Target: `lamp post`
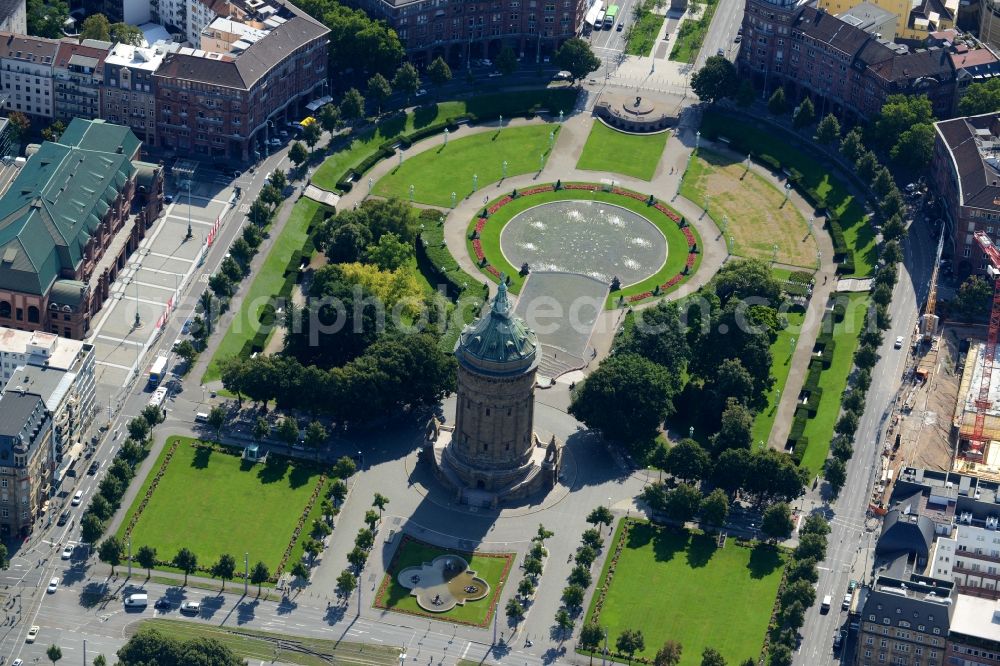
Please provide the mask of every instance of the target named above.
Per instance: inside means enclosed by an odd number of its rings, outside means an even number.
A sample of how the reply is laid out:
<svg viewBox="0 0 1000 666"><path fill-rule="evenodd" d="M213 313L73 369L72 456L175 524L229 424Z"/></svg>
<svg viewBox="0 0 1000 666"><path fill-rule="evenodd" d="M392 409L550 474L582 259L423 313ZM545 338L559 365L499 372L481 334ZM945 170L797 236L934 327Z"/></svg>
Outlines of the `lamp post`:
<svg viewBox="0 0 1000 666"><path fill-rule="evenodd" d="M540 173L544 168L545 154L540 154L539 171Z"/></svg>
<svg viewBox="0 0 1000 666"><path fill-rule="evenodd" d="M185 241L191 239L193 235L192 229L191 210L191 196L192 182L189 178L187 181L188 207L188 217L187 232L185 237Z"/></svg>
<svg viewBox="0 0 1000 666"><path fill-rule="evenodd" d="M409 187L409 199L411 203L414 201L414 193L415 189L414 185L411 184Z"/></svg>
<svg viewBox="0 0 1000 666"><path fill-rule="evenodd" d="M506 179L507 175L507 171L508 163L505 159L502 163L502 178Z"/></svg>
<svg viewBox="0 0 1000 666"><path fill-rule="evenodd" d="M445 128L444 133L444 146L447 146L448 140L448 139L450 132L448 128Z"/></svg>
<svg viewBox="0 0 1000 666"><path fill-rule="evenodd" d="M721 229L722 233L725 234L728 224L728 217L725 215L723 215Z"/></svg>
<svg viewBox="0 0 1000 666"><path fill-rule="evenodd" d="M554 130L550 131L549 138L549 146L550 150L553 148L554 144L555 137L555 133Z"/></svg>
<svg viewBox="0 0 1000 666"><path fill-rule="evenodd" d="M733 235L730 235L728 239L729 243L729 250L730 254L733 252L735 244L735 240Z"/></svg>
<svg viewBox="0 0 1000 666"><path fill-rule="evenodd" d="M371 195L373 186L373 178L369 177L368 180L368 194Z"/></svg>
<svg viewBox="0 0 1000 666"><path fill-rule="evenodd" d="M787 203L790 193L791 188L791 184L786 182L784 186L784 203Z"/></svg>
<svg viewBox="0 0 1000 666"><path fill-rule="evenodd" d="M456 194L453 190L453 192L451 192L451 208L454 209L456 205Z"/></svg>
<svg viewBox="0 0 1000 666"><path fill-rule="evenodd" d="M691 426L689 428L689 438L692 439L693 439L694 432L694 428L695 427Z"/></svg>
<svg viewBox="0 0 1000 666"><path fill-rule="evenodd" d="M500 115L499 116L498 134L502 131L503 123L503 117L504 116Z"/></svg>
<svg viewBox="0 0 1000 666"><path fill-rule="evenodd" d="M777 254L778 250L778 245L773 243L772 248L772 263L776 263Z"/></svg>
<svg viewBox="0 0 1000 666"><path fill-rule="evenodd" d="M398 165L401 167L405 158L401 149L399 153Z"/></svg>
<svg viewBox="0 0 1000 666"><path fill-rule="evenodd" d="M244 574L244 597L248 592L249 573L248 564L248 552L245 552L244 557L245 570Z"/></svg>
<svg viewBox="0 0 1000 666"><path fill-rule="evenodd" d="M559 115L559 122L560 124L563 123L564 117L564 111L562 110L560 110Z"/></svg>
<svg viewBox="0 0 1000 666"><path fill-rule="evenodd" d="M474 173L472 180L472 192L476 192L478 188L478 175Z"/></svg>
<svg viewBox="0 0 1000 666"><path fill-rule="evenodd" d="M699 150L700 146L700 130L696 132L696 151Z"/></svg>
<svg viewBox="0 0 1000 666"><path fill-rule="evenodd" d="M130 537L127 541L128 563L128 576L130 579L132 572L132 543Z"/></svg>

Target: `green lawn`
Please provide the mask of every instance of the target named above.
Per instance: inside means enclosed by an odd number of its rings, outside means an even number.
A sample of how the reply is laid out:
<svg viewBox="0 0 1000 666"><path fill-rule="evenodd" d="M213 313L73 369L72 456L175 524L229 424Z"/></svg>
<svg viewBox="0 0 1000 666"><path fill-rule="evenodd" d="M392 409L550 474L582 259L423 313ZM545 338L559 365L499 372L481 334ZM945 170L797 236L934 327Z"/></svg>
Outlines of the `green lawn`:
<svg viewBox="0 0 1000 666"><path fill-rule="evenodd" d="M595 121L576 168L586 170L619 173L648 181L652 179L670 133L666 131L649 135L631 135L610 128L600 121Z"/></svg>
<svg viewBox="0 0 1000 666"><path fill-rule="evenodd" d="M518 294L525 278L506 259L500 249L500 235L504 226L517 214L527 209L544 203L577 199L602 201L624 207L652 222L666 237L668 246L666 262L660 271L640 282L609 295L606 306L612 308L616 306L619 298L650 291L656 286L662 284L682 271L687 260L688 246L684 235L676 223L654 208L648 206L642 201L604 191L598 191L562 189L558 191L544 192L515 199L493 214L483 229L480 238L485 257L497 268L509 276L511 291ZM474 218L469 225L466 246L469 256L475 260L475 254L470 236L477 222ZM691 275L696 272L701 260L701 254L698 254ZM671 289L662 291L660 295L668 293L685 282L681 281ZM496 282L496 277L484 271L483 275ZM697 243L701 242L697 233L692 227Z"/></svg>
<svg viewBox="0 0 1000 666"><path fill-rule="evenodd" d="M466 100L444 102L417 107L413 112L396 114L379 122L375 127L364 130L325 160L312 177L311 182L321 188L334 191L337 182L349 168L353 168L376 151L383 142L400 134L404 134L468 113L480 117L493 117L498 114L510 117L527 109L536 108L571 112L579 90L564 88L520 91L479 96Z"/></svg>
<svg viewBox="0 0 1000 666"><path fill-rule="evenodd" d="M783 330L779 332L775 341L770 348L773 360L770 373L775 380L774 384L767 394L767 406L755 416L752 432L752 440L756 446L761 441L766 446L776 415L778 391L783 391L790 368L790 363L793 350L791 340L799 337L805 316L804 312L785 312L785 317L789 325Z"/></svg>
<svg viewBox="0 0 1000 666"><path fill-rule="evenodd" d="M865 312L868 305L868 293L850 294L843 321L835 324L833 334L835 349L831 366L822 372L819 382L822 392L816 416L808 420L803 434L809 441L800 465L806 468L813 474L819 474L827 457L835 425L839 415L840 403L853 363L853 356L863 324Z"/></svg>
<svg viewBox="0 0 1000 666"><path fill-rule="evenodd" d="M784 559L781 551L764 544L751 548L738 545L732 537L718 550L716 537L696 534L674 528L660 528L643 521L634 521L611 581L599 618L593 618L599 592L595 594L586 621L594 620L607 629L610 647L624 629L642 630L646 648L635 656L651 659L667 639L681 642L683 650L681 666L698 666L704 647L715 647L731 665L759 657L782 574ZM605 585L611 558L607 558L597 586ZM616 542L623 529L620 524L615 536Z"/></svg>
<svg viewBox="0 0 1000 666"><path fill-rule="evenodd" d="M252 281L243 299L241 309L227 330L201 380L203 384L219 379L219 362L237 355L242 351L246 342L252 339L260 328L259 314L269 299L277 296L285 280L284 273L293 254L303 248L308 236L308 226L315 213L325 206L303 196L295 203L290 216L263 263L261 270L246 279Z"/></svg>
<svg viewBox="0 0 1000 666"><path fill-rule="evenodd" d="M645 11L639 20L634 22L628 29L626 51L627 55L650 56L655 45L656 39L665 20L665 15L649 11Z"/></svg>
<svg viewBox="0 0 1000 666"><path fill-rule="evenodd" d="M154 470L158 470L173 441L179 441L176 451L131 533L133 552L143 545L155 547L161 560L170 560L180 548L187 547L197 555L200 566L211 566L223 552L237 556L249 552L251 563L262 560L274 573L292 536L298 520L319 480L320 469L306 464L291 464L277 457L268 465L244 465L238 456L193 446L193 438L172 438L166 443ZM156 473L150 475L127 514L118 535L121 539ZM301 542L309 530L304 530L289 562L302 555ZM313 509L318 512L319 501Z"/></svg>
<svg viewBox="0 0 1000 666"><path fill-rule="evenodd" d="M856 200L839 174L828 171L830 161L816 151L795 147L802 144L801 139L792 136L782 130L769 130L731 116L708 109L702 117L701 132L708 136L720 136L739 141L744 150L748 146L754 153L771 155L780 161L783 167L793 167L804 175L801 183L825 198L830 209L838 214L848 247L854 251L855 271L850 277L862 277L870 275L877 260L874 230L868 222L862 201Z"/></svg>
<svg viewBox="0 0 1000 666"><path fill-rule="evenodd" d="M485 626L491 621L494 607L501 594L515 557L514 553L469 553L441 548L410 538L404 537L400 543L389 568L383 579L374 602L374 607L428 617L439 618L443 621ZM409 589L402 586L396 580L397 574L408 567L430 562L437 557L445 554L457 554L467 561L471 570L490 585L490 594L486 598L460 605L445 613L430 613L420 608Z"/></svg>
<svg viewBox="0 0 1000 666"><path fill-rule="evenodd" d="M379 665L392 666L399 661L399 647L374 645L337 640L298 637L242 628L230 625L223 627L185 621L156 619L142 621L137 628L154 628L163 635L185 641L201 638L210 638L230 649L239 657L256 661L277 662L313 666L333 663L351 665L375 666ZM279 641L282 649L276 649Z"/></svg>
<svg viewBox="0 0 1000 666"><path fill-rule="evenodd" d="M409 186L414 185L414 202L444 207L451 207L451 193L455 192L459 201L473 195L473 175L478 176L477 195L489 185L503 178L503 162L507 162L507 178L540 170L540 163L548 158L550 151L550 134L554 132L558 140L558 122L518 127L506 127L501 130L491 129L463 138L450 140L446 146L426 150L405 161L379 180L373 192L380 196L409 200Z"/></svg>
<svg viewBox="0 0 1000 666"><path fill-rule="evenodd" d="M718 4L718 0L708 0L701 17L697 20L685 20L681 25L675 42L670 54L669 59L677 62L694 63L700 50Z"/></svg>

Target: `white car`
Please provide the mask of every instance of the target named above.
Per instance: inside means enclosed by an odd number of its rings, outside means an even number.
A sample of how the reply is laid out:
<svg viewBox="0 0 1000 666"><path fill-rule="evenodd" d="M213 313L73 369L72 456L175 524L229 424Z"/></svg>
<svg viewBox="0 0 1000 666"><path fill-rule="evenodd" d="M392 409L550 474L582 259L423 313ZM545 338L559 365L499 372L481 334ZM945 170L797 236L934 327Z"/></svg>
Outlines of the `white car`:
<svg viewBox="0 0 1000 666"><path fill-rule="evenodd" d="M894 348L897 349L901 349L903 345L904 341L904 337L902 336L897 336L897 337L894 344Z"/></svg>
<svg viewBox="0 0 1000 666"><path fill-rule="evenodd" d="M180 607L180 612L186 614L195 615L199 613L200 609L200 602L194 601L187 601L182 603Z"/></svg>
<svg viewBox="0 0 1000 666"><path fill-rule="evenodd" d="M427 93L426 89L419 89L415 94L414 96L418 98L421 97L425 96Z"/></svg>
<svg viewBox="0 0 1000 666"><path fill-rule="evenodd" d="M502 73L499 71L493 71L488 74L488 78L494 78L501 77Z"/></svg>
<svg viewBox="0 0 1000 666"><path fill-rule="evenodd" d="M71 506L77 506L81 504L83 496L83 490L78 490L75 494L71 502Z"/></svg>
<svg viewBox="0 0 1000 666"><path fill-rule="evenodd" d="M58 588L60 580L58 577L53 577L47 587L47 593L55 593Z"/></svg>
<svg viewBox="0 0 1000 666"><path fill-rule="evenodd" d="M12 662L11 666L23 666L23 662L24 663L22 659L18 658Z"/></svg>
<svg viewBox="0 0 1000 666"><path fill-rule="evenodd" d="M30 627L25 639L26 643L34 643L37 636L41 628L37 625L34 625Z"/></svg>
<svg viewBox="0 0 1000 666"><path fill-rule="evenodd" d="M74 551L74 546L68 545L64 547L61 555L61 559L66 560L70 560Z"/></svg>

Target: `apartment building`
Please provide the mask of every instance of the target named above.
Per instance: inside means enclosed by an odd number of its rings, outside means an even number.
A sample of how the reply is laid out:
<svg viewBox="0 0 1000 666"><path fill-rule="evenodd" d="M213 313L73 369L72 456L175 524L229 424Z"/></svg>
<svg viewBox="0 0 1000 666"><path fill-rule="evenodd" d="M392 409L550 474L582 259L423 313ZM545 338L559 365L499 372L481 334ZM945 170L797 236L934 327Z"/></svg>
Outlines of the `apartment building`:
<svg viewBox="0 0 1000 666"><path fill-rule="evenodd" d="M101 93L104 81L104 61L112 45L108 42L85 40L82 44L68 38L60 42L53 68L54 92L54 117L66 123L77 117L84 118L101 118Z"/></svg>
<svg viewBox="0 0 1000 666"><path fill-rule="evenodd" d="M861 612L856 664L860 666L873 666L885 664L904 666L940 666L944 663L946 644L954 608L953 587L952 583L914 574L906 579L878 576L870 590Z"/></svg>
<svg viewBox="0 0 1000 666"><path fill-rule="evenodd" d="M273 127L285 120L302 117L305 105L325 86L327 66L327 28L290 4L264 5L262 0L250 0L244 9L247 18L240 21L215 21L204 32L200 49L177 47L170 49L154 74L157 115L157 145L168 152L240 161L257 160Z"/></svg>
<svg viewBox="0 0 1000 666"><path fill-rule="evenodd" d="M398 34L411 57L418 65L429 62L439 55L454 63L464 63L470 58L495 57L504 46L510 46L521 57L534 62L555 52L561 43L579 32L590 3L585 0L502 0L491 3L463 2L459 0L357 0L356 4L372 16L386 21Z"/></svg>
<svg viewBox="0 0 1000 666"><path fill-rule="evenodd" d="M984 231L995 240L1000 240L1000 112L975 116L958 118L935 123L935 144L931 168L931 177L934 188L941 200L947 235L953 253L955 269L959 275L986 272L987 261L974 239L975 231Z"/></svg>
<svg viewBox="0 0 1000 666"><path fill-rule="evenodd" d="M116 43L104 60L104 83L102 88L100 117L110 122L129 127L140 141L151 146L156 146L156 101L154 75L166 55L166 48L163 44L148 48Z"/></svg>
<svg viewBox="0 0 1000 666"><path fill-rule="evenodd" d="M974 525L971 512L959 516L950 535L939 537L936 542L930 575L936 578L953 581L958 592L1000 600L1000 534L997 517L988 517Z"/></svg>
<svg viewBox="0 0 1000 666"><path fill-rule="evenodd" d="M41 514L47 503L52 485L54 462L51 435L51 416L40 396L28 392L8 391L0 399L0 537L28 536L33 523Z"/></svg>
<svg viewBox="0 0 1000 666"><path fill-rule="evenodd" d="M59 40L54 40L4 33L0 33L0 82L4 95L3 103L5 112L19 111L34 119L44 122L52 118L54 113L54 97L53 68L60 44Z"/></svg>
<svg viewBox="0 0 1000 666"><path fill-rule="evenodd" d="M946 663L964 666L1000 666L1000 601L959 594L957 595L949 633Z"/></svg>
<svg viewBox="0 0 1000 666"><path fill-rule="evenodd" d="M953 28L958 16L960 0L867 0L868 4L874 5L896 17L892 31L881 35L888 39L923 40L932 32ZM817 7L837 16L847 13L858 4L856 0L818 0Z"/></svg>
<svg viewBox="0 0 1000 666"><path fill-rule="evenodd" d="M927 95L940 118L951 114L955 101L955 72L949 53L943 49L909 51L907 47L891 43L825 11L795 0L747 0L743 24L744 31L737 64L742 75L752 77L758 87L769 92L782 85L793 104L808 95L820 114L832 112L842 116L864 119L877 114L890 94Z"/></svg>

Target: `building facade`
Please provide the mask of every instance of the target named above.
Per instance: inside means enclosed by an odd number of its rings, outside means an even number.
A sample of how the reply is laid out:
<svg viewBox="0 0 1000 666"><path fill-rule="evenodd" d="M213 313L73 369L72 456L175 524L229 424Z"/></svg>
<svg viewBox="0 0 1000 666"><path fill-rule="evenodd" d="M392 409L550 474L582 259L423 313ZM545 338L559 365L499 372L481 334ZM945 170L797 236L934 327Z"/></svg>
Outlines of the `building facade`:
<svg viewBox="0 0 1000 666"><path fill-rule="evenodd" d="M954 27L958 14L960 0L920 0L914 3L910 0L867 0L868 3L888 12L895 16L896 20L891 33L882 33L883 38L892 39L921 40L927 37L929 33ZM837 16L847 13L859 4L857 0L818 0L817 7Z"/></svg>
<svg viewBox="0 0 1000 666"><path fill-rule="evenodd" d="M156 146L156 102L154 74L166 55L166 49L161 45L148 48L117 43L104 60L104 85L102 89L100 117L110 122L128 126L141 141L151 146Z"/></svg>
<svg viewBox="0 0 1000 666"><path fill-rule="evenodd" d="M997 528L997 518L987 518L984 524L974 525L970 516L955 525L951 535L937 539L931 571L931 575L936 578L953 581L958 592L994 599L1000 599L1000 591L997 586L1000 581L1000 532Z"/></svg>
<svg viewBox="0 0 1000 666"><path fill-rule="evenodd" d="M54 90L54 117L68 124L73 118L100 118L102 113L101 94L104 81L104 61L111 47L111 43L88 40L84 43L78 43L74 40L63 40L59 45L53 68Z"/></svg>
<svg viewBox="0 0 1000 666"><path fill-rule="evenodd" d="M737 60L740 73L753 78L758 88L764 88L766 95L781 85L794 103L807 96L811 98L820 116L828 112L863 119L877 114L890 94L927 95L937 115L945 117L951 114L955 101L955 71L948 52L942 49L911 52L905 47L889 43L822 10L795 0L747 0L743 24L743 39Z"/></svg>
<svg viewBox="0 0 1000 666"><path fill-rule="evenodd" d="M58 143L45 141L24 165L0 201L0 325L28 331L45 331L79 339L89 331L91 319L110 294L110 287L129 254L135 250L162 206L162 168L138 161L140 143L128 128L97 121L73 120ZM125 239L114 244L114 253L107 252L119 236Z"/></svg>
<svg viewBox="0 0 1000 666"><path fill-rule="evenodd" d="M876 578L861 611L856 664L860 666L874 666L883 664L913 666L943 666L953 608L953 588L952 583L916 575L905 580L883 576Z"/></svg>
<svg viewBox="0 0 1000 666"><path fill-rule="evenodd" d="M215 35L204 41L201 49L177 48L168 52L154 75L157 113L157 145L168 152L180 155L192 155L244 162L257 160L280 122L302 117L303 108L325 85L328 59L327 48L327 28L290 4L285 4L278 10L268 5L271 11L250 13L242 22L242 36L222 51L209 51L204 48L226 43Z"/></svg>
<svg viewBox="0 0 1000 666"><path fill-rule="evenodd" d="M941 201L947 236L950 240L956 274L984 273L988 262L974 239L975 231L984 231L995 241L1000 241L1000 158L996 150L1000 147L1000 113L953 119L935 123L935 144L931 168L931 177L934 188Z"/></svg>
<svg viewBox="0 0 1000 666"><path fill-rule="evenodd" d="M464 64L470 59L495 57L504 46L509 46L526 61L539 62L541 57L552 54L563 41L579 33L590 3L585 0L505 0L491 3L463 2L459 0L359 0L355 3L375 18L385 20L398 34L410 56L418 65L428 63L439 55L454 64Z"/></svg>
<svg viewBox="0 0 1000 666"><path fill-rule="evenodd" d="M961 666L1000 666L1000 603L994 599L988 599L962 594L957 594L948 638L946 664Z"/></svg>
<svg viewBox="0 0 1000 666"><path fill-rule="evenodd" d="M32 118L44 121L53 117L54 109L54 93L53 68L60 44L59 40L54 40L4 33L0 33L0 85L4 93L4 112L16 111L21 112Z"/></svg>
<svg viewBox="0 0 1000 666"><path fill-rule="evenodd" d="M0 397L0 537L27 536L34 521L39 517L49 497L52 484L54 461L51 436L51 416L39 395L11 390Z"/></svg>

